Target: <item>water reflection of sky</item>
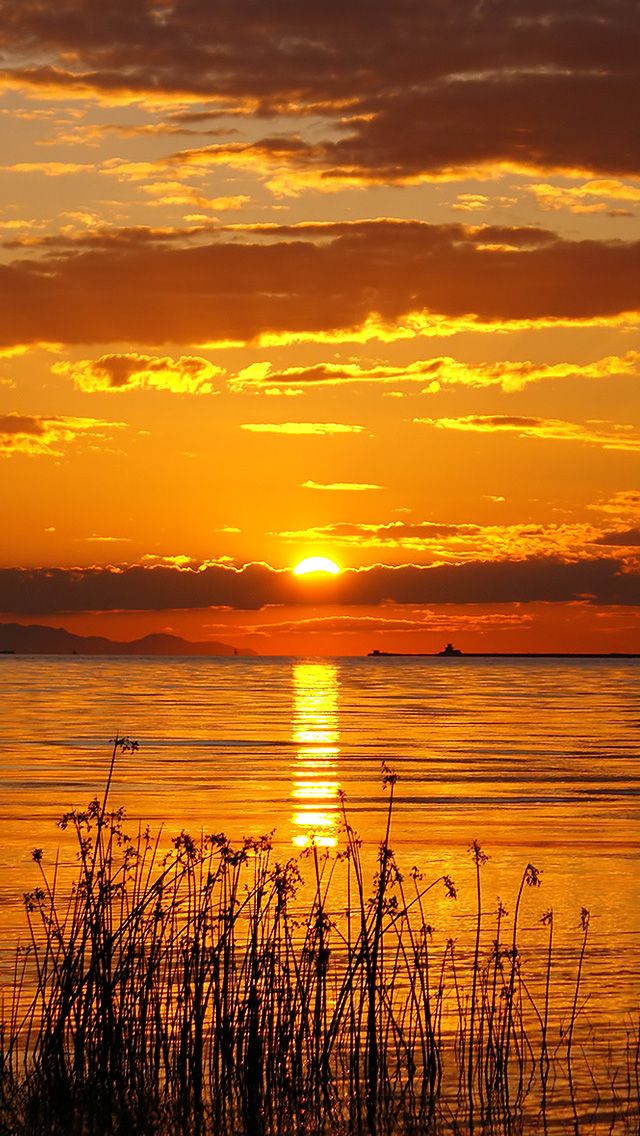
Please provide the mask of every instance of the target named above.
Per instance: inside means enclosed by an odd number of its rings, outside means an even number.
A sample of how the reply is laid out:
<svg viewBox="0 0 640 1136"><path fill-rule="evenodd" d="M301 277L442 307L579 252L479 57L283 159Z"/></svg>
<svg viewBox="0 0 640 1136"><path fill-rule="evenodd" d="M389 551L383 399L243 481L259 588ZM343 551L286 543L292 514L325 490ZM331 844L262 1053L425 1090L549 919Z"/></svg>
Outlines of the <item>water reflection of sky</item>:
<svg viewBox="0 0 640 1136"><path fill-rule="evenodd" d="M339 733L337 668L330 662L315 661L296 663L293 668L293 701L292 738L297 747L293 775L292 797L294 802L292 818L294 845L301 848L313 843L319 846L332 847L336 845L339 813L338 781Z"/></svg>

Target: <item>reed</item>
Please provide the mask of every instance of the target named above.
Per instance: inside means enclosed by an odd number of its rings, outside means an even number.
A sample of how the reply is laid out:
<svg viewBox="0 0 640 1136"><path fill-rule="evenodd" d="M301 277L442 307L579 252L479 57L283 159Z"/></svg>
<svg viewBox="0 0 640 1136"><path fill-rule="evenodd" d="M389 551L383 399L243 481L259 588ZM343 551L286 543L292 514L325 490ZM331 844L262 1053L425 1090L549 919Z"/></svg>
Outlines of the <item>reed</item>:
<svg viewBox="0 0 640 1136"><path fill-rule="evenodd" d="M389 797L384 834L371 887L367 886L359 841L342 798L344 841L340 852L328 854L313 845L302 858L278 861L270 838L248 839L234 847L222 834L178 835L165 848L162 835L141 827L131 836L122 811L109 806L116 756L137 744L121 737L114 739L106 791L84 809L67 812L60 824L75 836L78 874L69 894L62 894L58 862L48 871L42 849L32 853L39 882L25 898L29 942L17 951L13 973L3 997L0 1039L0 1132L17 1136L129 1134L133 1136L312 1136L486 1132L539 1131L553 1109L574 1122L581 1112L576 1070L584 1048L576 1044L581 1022L580 996L587 945L588 918L578 946L572 994L556 991L573 1008L560 1046L551 1046L553 949L552 917L544 917L546 966L540 1008L527 980L517 931L525 889L541 882L535 868L527 864L516 899L510 947L503 946L506 909L499 903L492 938L484 944L480 875L485 856L474 842L477 906L473 945L435 947L430 902L438 891L455 903L456 889L448 875L427 882L415 868L405 878L390 847L396 777L384 767L382 780ZM618 1090L600 1093L609 1131L612 1119L638 1129L638 1031L629 1034L622 1068L609 1073Z"/></svg>

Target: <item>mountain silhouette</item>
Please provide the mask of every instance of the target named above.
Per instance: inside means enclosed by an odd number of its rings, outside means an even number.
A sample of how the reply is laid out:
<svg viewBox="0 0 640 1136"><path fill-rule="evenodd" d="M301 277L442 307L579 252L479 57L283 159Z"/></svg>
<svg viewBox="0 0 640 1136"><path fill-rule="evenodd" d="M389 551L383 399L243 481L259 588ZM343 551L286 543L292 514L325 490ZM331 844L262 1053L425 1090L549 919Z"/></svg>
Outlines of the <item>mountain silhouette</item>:
<svg viewBox="0 0 640 1136"><path fill-rule="evenodd" d="M6 624L0 624L0 652L22 654L130 655L167 655L231 656L236 654L243 657L255 656L256 652L247 648L239 648L217 641L192 642L171 634L155 633L130 641L119 641L100 636L80 636L62 629L39 625Z"/></svg>

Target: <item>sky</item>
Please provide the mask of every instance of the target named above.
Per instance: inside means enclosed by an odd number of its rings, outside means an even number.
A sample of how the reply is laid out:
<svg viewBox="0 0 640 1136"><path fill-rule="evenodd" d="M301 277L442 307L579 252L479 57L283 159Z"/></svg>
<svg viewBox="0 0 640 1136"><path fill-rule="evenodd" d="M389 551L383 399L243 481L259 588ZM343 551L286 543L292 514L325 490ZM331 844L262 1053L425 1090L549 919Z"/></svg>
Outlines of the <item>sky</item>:
<svg viewBox="0 0 640 1136"><path fill-rule="evenodd" d="M361 654L373 649L430 653L450 642L467 651L634 651L640 643L640 152L637 127L640 15L636 0L342 0L109 0L0 0L0 619L131 639L154 630L221 641L266 654ZM330 558L341 573L293 576L293 567L308 555Z"/></svg>

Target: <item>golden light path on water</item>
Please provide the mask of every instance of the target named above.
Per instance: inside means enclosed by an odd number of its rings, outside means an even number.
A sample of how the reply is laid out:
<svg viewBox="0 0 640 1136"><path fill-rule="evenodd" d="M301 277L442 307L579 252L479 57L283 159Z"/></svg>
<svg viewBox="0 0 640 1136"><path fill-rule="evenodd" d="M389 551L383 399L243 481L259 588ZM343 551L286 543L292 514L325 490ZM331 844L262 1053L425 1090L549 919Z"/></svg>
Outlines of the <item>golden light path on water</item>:
<svg viewBox="0 0 640 1136"><path fill-rule="evenodd" d="M292 675L294 705L292 724L292 739L297 747L293 775L292 797L296 805L291 819L294 830L292 841L295 847L303 848L314 842L319 847L335 847L337 843L339 804L338 759L339 755L338 674L336 666L329 662L316 661L294 663Z"/></svg>

